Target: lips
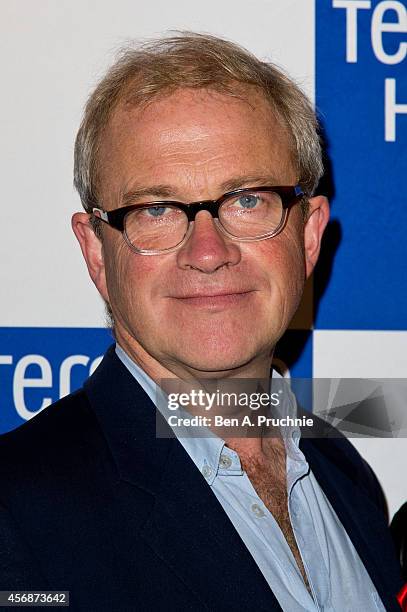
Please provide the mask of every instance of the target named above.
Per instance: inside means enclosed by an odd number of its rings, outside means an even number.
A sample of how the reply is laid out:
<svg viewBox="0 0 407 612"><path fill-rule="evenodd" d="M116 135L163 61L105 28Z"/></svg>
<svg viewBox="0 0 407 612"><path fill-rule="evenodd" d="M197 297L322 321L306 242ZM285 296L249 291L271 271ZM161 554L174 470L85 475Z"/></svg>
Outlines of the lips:
<svg viewBox="0 0 407 612"><path fill-rule="evenodd" d="M212 298L210 297L216 298L226 296L239 295L243 295L252 292L254 290L223 290L221 291L216 291L198 292L185 295L181 295L171 296L177 299L185 299L206 298Z"/></svg>
<svg viewBox="0 0 407 612"><path fill-rule="evenodd" d="M199 292L187 295L173 296L176 299L185 304L199 306L224 306L241 303L242 302L253 293L253 290L240 291L226 290L228 291L214 292Z"/></svg>

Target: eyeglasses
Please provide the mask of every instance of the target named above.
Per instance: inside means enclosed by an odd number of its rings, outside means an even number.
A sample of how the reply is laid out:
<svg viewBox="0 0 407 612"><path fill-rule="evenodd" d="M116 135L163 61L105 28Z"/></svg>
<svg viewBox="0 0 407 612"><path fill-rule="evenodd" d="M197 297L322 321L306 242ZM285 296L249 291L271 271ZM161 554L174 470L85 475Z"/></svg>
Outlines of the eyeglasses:
<svg viewBox="0 0 407 612"><path fill-rule="evenodd" d="M104 211L99 208L92 208L93 215L123 233L125 239L130 248L139 254L150 255L167 253L179 248L188 238L192 230L191 222L199 211L206 210L210 212L219 230L232 240L247 242L269 239L281 232L285 224L290 208L301 200L305 195L301 188L297 186L281 186L246 188L236 190L226 193L216 200L208 200L186 204L175 201L156 201L130 205L111 211Z"/></svg>

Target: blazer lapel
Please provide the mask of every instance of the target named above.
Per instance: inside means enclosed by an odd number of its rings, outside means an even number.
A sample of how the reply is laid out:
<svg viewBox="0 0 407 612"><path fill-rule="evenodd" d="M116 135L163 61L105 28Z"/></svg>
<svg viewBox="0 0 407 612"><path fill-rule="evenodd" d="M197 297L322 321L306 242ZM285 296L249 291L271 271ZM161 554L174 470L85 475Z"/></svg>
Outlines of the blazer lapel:
<svg viewBox="0 0 407 612"><path fill-rule="evenodd" d="M150 493L154 498L153 510L139 532L144 540L205 606L215 610L222 600L232 609L250 609L254 602L258 610L282 610L268 584L212 491L180 443L174 438L156 438L156 408L144 391L120 361L111 346L99 367L85 385L85 390L110 449L121 479Z"/></svg>
<svg viewBox="0 0 407 612"><path fill-rule="evenodd" d="M145 526L143 535L158 555L168 563L176 574L183 580L210 609L217 609L222 600L231 609L251 609L254 601L258 610L282 610L263 576L214 494L181 445L174 440L172 451L168 457L159 489L156 496L156 502L152 516Z"/></svg>

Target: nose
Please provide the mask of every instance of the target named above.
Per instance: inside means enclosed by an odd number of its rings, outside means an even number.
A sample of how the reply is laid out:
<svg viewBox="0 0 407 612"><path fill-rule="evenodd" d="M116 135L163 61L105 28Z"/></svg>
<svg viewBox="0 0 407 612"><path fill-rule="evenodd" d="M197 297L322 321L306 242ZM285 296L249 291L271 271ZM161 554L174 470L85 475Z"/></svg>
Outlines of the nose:
<svg viewBox="0 0 407 612"><path fill-rule="evenodd" d="M240 262L241 254L238 244L230 240L217 229L215 222L210 212L206 210L202 210L196 214L195 219L192 223L192 232L187 240L177 253L178 264L181 268L199 270L205 273L211 273L225 266L234 265Z"/></svg>

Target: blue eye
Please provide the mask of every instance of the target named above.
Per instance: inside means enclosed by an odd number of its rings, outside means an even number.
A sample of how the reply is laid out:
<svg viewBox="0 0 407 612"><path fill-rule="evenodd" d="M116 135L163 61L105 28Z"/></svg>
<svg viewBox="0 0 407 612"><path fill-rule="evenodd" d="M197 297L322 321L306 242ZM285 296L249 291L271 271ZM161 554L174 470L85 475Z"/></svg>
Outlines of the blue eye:
<svg viewBox="0 0 407 612"><path fill-rule="evenodd" d="M237 201L243 208L250 209L254 208L258 203L260 199L257 195L247 194L243 195L237 199Z"/></svg>
<svg viewBox="0 0 407 612"><path fill-rule="evenodd" d="M155 207L150 207L146 209L146 212L150 215L154 217L159 217L163 215L165 210L168 208L164 206L153 206Z"/></svg>

